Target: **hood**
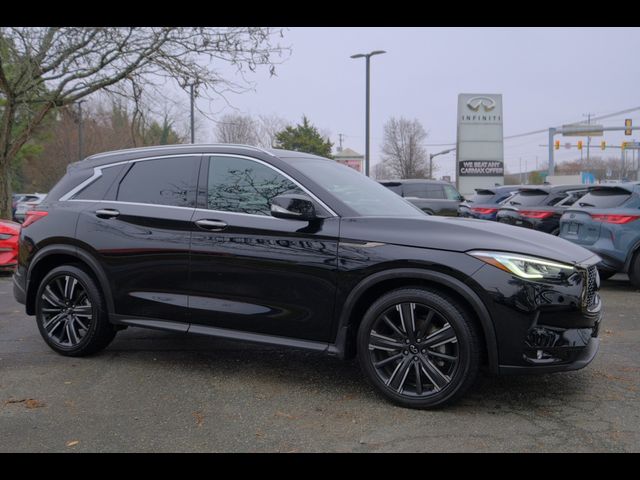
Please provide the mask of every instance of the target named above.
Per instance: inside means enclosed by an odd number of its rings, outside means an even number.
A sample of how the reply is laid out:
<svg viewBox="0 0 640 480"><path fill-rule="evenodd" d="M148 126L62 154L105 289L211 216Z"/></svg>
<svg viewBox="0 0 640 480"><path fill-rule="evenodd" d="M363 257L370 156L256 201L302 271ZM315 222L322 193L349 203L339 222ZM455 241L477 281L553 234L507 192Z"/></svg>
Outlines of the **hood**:
<svg viewBox="0 0 640 480"><path fill-rule="evenodd" d="M386 217L370 217L342 218L340 236L345 241L377 242L442 250L465 252L472 250L490 250L519 253L570 263L580 263L593 256L592 252L568 241L542 232L485 220L456 217L421 216L396 218Z"/></svg>

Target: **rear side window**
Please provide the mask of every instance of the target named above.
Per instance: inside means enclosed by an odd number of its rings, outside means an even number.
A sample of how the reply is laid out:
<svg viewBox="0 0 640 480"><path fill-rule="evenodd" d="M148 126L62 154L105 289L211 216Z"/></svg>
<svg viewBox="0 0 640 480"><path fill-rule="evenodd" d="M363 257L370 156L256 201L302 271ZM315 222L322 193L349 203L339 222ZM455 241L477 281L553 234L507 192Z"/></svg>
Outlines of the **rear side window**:
<svg viewBox="0 0 640 480"><path fill-rule="evenodd" d="M399 195L402 195L402 184L397 182L381 182L382 185L386 187L390 190Z"/></svg>
<svg viewBox="0 0 640 480"><path fill-rule="evenodd" d="M415 184L405 184L403 188L403 196L406 197L418 198L433 199L444 199L445 197L444 191L442 185L438 184L425 184L417 183Z"/></svg>
<svg viewBox="0 0 640 480"><path fill-rule="evenodd" d="M195 207L196 189L200 157L170 157L166 158L135 162L120 183L117 195L117 201L186 207Z"/></svg>
<svg viewBox="0 0 640 480"><path fill-rule="evenodd" d="M121 172L125 165L119 165L117 166L102 168L102 175L86 187L73 197L74 199L95 200L102 200L109 189Z"/></svg>
<svg viewBox="0 0 640 480"><path fill-rule="evenodd" d="M543 205L548 196L548 193L541 191L522 191L513 196L506 204L516 206L530 206Z"/></svg>
<svg viewBox="0 0 640 480"><path fill-rule="evenodd" d="M604 189L591 191L582 197L577 203L578 206L596 208L609 208L621 206L624 203L630 198L631 194L623 189L613 188L611 189Z"/></svg>

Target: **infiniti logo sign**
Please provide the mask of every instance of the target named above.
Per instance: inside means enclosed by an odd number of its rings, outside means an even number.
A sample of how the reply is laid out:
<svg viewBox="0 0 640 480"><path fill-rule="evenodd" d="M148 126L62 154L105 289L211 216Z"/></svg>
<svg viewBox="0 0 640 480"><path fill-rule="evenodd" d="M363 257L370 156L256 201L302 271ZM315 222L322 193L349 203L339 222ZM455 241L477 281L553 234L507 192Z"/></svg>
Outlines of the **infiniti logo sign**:
<svg viewBox="0 0 640 480"><path fill-rule="evenodd" d="M484 111L488 112L492 110L496 107L496 101L489 97L482 96L478 96L472 98L467 101L467 107L473 111L478 111L482 105Z"/></svg>

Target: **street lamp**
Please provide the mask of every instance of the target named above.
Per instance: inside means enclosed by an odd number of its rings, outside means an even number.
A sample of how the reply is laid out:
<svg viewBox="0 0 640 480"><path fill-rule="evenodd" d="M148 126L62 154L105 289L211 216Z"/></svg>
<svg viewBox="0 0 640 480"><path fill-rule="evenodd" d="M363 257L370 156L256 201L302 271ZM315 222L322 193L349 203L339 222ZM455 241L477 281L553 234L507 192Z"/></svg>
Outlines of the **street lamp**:
<svg viewBox="0 0 640 480"><path fill-rule="evenodd" d="M370 141L370 69L370 57L374 55L383 54L387 52L383 50L378 50L365 54L355 54L349 57L353 59L360 58L366 58L366 119L365 148L365 175L369 176L370 153L370 149L369 145Z"/></svg>
<svg viewBox="0 0 640 480"><path fill-rule="evenodd" d="M443 155L451 152L456 150L456 148L452 148L443 151L432 154L429 154L429 178L433 180L433 158L439 155Z"/></svg>

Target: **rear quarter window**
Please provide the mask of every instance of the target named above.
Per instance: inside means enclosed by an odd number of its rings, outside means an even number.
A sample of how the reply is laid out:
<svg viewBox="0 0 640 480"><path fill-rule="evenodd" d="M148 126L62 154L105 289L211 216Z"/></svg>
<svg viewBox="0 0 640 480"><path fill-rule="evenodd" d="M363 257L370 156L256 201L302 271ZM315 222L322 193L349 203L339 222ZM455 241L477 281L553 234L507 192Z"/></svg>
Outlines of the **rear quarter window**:
<svg viewBox="0 0 640 480"><path fill-rule="evenodd" d="M516 206L531 206L542 205L548 197L548 195L546 192L538 191L524 191L518 193L506 202L506 204Z"/></svg>

